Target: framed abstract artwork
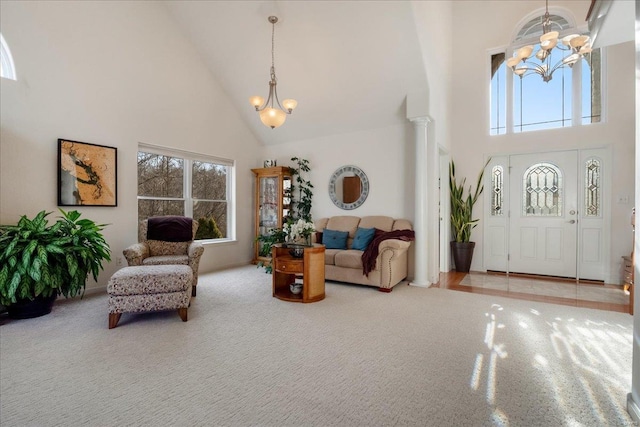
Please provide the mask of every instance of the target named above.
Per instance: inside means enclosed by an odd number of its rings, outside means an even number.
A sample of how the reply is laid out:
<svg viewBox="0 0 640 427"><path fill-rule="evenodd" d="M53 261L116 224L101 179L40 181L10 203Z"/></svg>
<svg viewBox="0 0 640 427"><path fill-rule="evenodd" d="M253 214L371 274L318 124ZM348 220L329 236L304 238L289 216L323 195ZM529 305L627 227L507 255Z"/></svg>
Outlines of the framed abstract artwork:
<svg viewBox="0 0 640 427"><path fill-rule="evenodd" d="M58 139L58 206L104 206L113 207L117 206L117 148L63 139Z"/></svg>

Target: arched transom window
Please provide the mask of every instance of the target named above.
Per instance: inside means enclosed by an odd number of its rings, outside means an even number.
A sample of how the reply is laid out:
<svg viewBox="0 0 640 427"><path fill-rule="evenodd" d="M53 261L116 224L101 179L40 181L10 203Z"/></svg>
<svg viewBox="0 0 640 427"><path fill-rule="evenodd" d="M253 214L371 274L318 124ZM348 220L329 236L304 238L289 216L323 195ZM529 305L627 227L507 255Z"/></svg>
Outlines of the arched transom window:
<svg viewBox="0 0 640 427"><path fill-rule="evenodd" d="M7 78L12 80L16 80L16 74L15 67L11 53L9 48L3 36L0 33L0 77Z"/></svg>
<svg viewBox="0 0 640 427"><path fill-rule="evenodd" d="M594 49L571 67L560 67L554 73L547 83L536 73L522 77L513 74L506 66L506 59L510 58L517 49L526 45L534 46L534 54L540 47L540 37L543 33L542 25L544 9L538 15L533 17L517 28L509 46L491 54L490 61L491 90L490 97L490 134L495 135L585 125L601 121L601 70L602 54L601 49ZM552 32L557 30L561 38L567 34L582 33L572 24L573 20L566 11L567 17L557 13L550 14ZM552 52L554 64L562 59L562 51L555 47Z"/></svg>

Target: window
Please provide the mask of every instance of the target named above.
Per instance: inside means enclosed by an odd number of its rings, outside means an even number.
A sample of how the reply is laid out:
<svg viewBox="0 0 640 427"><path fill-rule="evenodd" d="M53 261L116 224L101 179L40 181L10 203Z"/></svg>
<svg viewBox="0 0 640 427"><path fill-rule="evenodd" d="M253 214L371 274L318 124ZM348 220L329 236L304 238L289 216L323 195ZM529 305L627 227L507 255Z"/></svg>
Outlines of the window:
<svg viewBox="0 0 640 427"><path fill-rule="evenodd" d="M12 56L8 46L3 36L0 33L0 77L7 78L12 80L16 80L16 73L14 64Z"/></svg>
<svg viewBox="0 0 640 427"><path fill-rule="evenodd" d="M525 171L523 175L523 195L522 212L524 216L541 216L545 217L554 216L562 216L562 194L563 188L561 171L554 165L549 163L539 163L532 166Z"/></svg>
<svg viewBox="0 0 640 427"><path fill-rule="evenodd" d="M491 188L492 192L491 197L491 216L503 216L504 190L504 170L501 165L497 165L492 168L491 173Z"/></svg>
<svg viewBox="0 0 640 427"><path fill-rule="evenodd" d="M507 69L505 65L505 53L501 52L491 56L491 115L490 134L495 135L506 134L506 75Z"/></svg>
<svg viewBox="0 0 640 427"><path fill-rule="evenodd" d="M539 49L539 38L542 33L542 20L539 15L522 26L509 48L502 52L494 53L490 55L490 92L490 134L495 135L583 125L601 121L601 49L595 49L572 67L560 67L554 72L550 81L546 82L537 74L520 77L514 75L506 66L505 57L525 45L534 45L534 55ZM576 32L565 17L551 14L552 30L560 32L561 36ZM548 60L552 66L561 59L558 48L554 48Z"/></svg>
<svg viewBox="0 0 640 427"><path fill-rule="evenodd" d="M594 158L586 159L585 166L585 216L588 217L600 217L601 201L601 165L600 160Z"/></svg>
<svg viewBox="0 0 640 427"><path fill-rule="evenodd" d="M232 199L233 161L178 151L162 149L150 146L140 146L138 153L138 217L140 221L152 216L167 215L182 215L194 218L199 224L196 239L233 239L232 213Z"/></svg>

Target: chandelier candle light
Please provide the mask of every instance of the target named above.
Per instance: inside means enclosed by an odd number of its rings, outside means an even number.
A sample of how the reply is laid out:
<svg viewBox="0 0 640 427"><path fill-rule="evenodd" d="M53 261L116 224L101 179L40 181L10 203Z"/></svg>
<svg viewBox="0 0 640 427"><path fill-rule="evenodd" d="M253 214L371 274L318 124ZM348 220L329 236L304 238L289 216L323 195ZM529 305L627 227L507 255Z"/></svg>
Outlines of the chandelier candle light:
<svg viewBox="0 0 640 427"><path fill-rule="evenodd" d="M546 11L542 19L542 23L543 33L540 37L540 49L532 56L534 46L530 45L522 47L515 52L513 57L507 59L507 65L518 76L523 77L535 73L540 75L544 82L549 82L552 78L552 74L558 69L567 66L571 68L579 60L592 51L589 36L576 34L568 35L559 40L559 31L551 31L551 21L548 9L548 0L546 0ZM571 53L559 60L555 65L551 66L551 56L553 48L565 52ZM535 57L540 63L533 62Z"/></svg>
<svg viewBox="0 0 640 427"><path fill-rule="evenodd" d="M272 48L271 53L272 59L272 63L270 71L269 93L266 102L262 96L253 96L248 99L258 113L263 124L273 129L282 125L286 119L286 114L291 114L297 105L297 101L290 99L285 99L281 105L278 98L276 86L277 86L277 80L275 72L274 59L274 47L275 25L278 21L277 16L269 16L268 21L273 25L272 30Z"/></svg>

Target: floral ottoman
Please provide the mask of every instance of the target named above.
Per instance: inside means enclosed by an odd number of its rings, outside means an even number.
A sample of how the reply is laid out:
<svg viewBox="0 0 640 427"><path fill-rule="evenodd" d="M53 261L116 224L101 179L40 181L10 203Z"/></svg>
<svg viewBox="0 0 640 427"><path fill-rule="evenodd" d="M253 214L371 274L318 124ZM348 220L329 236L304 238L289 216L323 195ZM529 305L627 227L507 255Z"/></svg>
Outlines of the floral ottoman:
<svg viewBox="0 0 640 427"><path fill-rule="evenodd" d="M186 265L149 265L147 266L133 266L125 267L117 271L110 279L107 286L109 315L109 330L116 327L122 313L129 312L142 312L172 310L177 310L182 320L187 322L187 313L192 293L193 273L191 268Z"/></svg>

